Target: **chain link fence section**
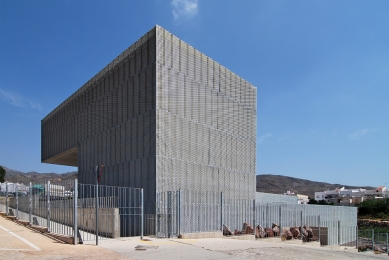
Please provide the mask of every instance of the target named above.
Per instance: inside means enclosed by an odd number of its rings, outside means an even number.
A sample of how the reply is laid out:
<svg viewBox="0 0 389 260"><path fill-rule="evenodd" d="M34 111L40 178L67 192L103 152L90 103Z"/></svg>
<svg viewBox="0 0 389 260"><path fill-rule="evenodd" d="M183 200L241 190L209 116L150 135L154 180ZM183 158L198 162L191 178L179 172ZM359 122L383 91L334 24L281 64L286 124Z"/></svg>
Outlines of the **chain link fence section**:
<svg viewBox="0 0 389 260"><path fill-rule="evenodd" d="M374 232L374 229L367 229L363 230L358 230L358 241L357 243L358 247L358 251L362 252L369 251L376 251L380 253L389 253L389 244L388 246L389 240L389 233L382 233Z"/></svg>

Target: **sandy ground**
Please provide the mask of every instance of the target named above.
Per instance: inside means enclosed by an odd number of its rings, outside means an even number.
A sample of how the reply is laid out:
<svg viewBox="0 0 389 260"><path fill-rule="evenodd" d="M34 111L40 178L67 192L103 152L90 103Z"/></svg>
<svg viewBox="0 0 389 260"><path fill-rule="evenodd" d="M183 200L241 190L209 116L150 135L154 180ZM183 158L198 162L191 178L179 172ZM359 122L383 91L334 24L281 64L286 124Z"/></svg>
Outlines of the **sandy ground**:
<svg viewBox="0 0 389 260"><path fill-rule="evenodd" d="M85 259L89 258L94 259L116 259L118 260L131 259L112 251L93 245L69 245L52 239L7 219L3 217L0 217L0 259L37 259L41 260L70 259Z"/></svg>
<svg viewBox="0 0 389 260"><path fill-rule="evenodd" d="M310 245L277 243L273 242L240 240L223 238L217 239L172 239L146 238L142 240L138 237L105 240L101 240L98 247L93 244L75 245L64 244L0 216L0 259L59 259L115 259L119 260L130 259L183 259L187 260L192 259L296 259L300 260L309 259L319 260L338 259L389 259L388 254L359 253L354 249L348 249L317 247Z"/></svg>

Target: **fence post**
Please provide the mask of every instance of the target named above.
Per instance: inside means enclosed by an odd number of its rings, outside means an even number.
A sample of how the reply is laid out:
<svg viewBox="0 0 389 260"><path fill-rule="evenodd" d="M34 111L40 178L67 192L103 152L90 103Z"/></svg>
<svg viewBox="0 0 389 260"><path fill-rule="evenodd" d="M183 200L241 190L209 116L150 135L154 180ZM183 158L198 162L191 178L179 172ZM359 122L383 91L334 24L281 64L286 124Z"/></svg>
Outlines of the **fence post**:
<svg viewBox="0 0 389 260"><path fill-rule="evenodd" d="M96 166L96 171L95 188L95 221L96 241L96 245L98 245L98 211L99 205L98 196L98 182L99 166Z"/></svg>
<svg viewBox="0 0 389 260"><path fill-rule="evenodd" d="M8 216L9 215L8 202L8 182L6 182L6 215Z"/></svg>
<svg viewBox="0 0 389 260"><path fill-rule="evenodd" d="M155 235L158 236L158 233L160 229L160 216L159 218L160 214L160 193L157 193L156 196L156 210L155 227Z"/></svg>
<svg viewBox="0 0 389 260"><path fill-rule="evenodd" d="M372 251L374 251L374 229L372 229Z"/></svg>
<svg viewBox="0 0 389 260"><path fill-rule="evenodd" d="M255 237L256 223L256 209L255 205L256 203L254 198L253 203L253 221L254 235Z"/></svg>
<svg viewBox="0 0 389 260"><path fill-rule="evenodd" d="M73 206L74 224L74 245L77 245L78 243L78 207L77 203L78 195L78 179L74 179L73 197Z"/></svg>
<svg viewBox="0 0 389 260"><path fill-rule="evenodd" d="M143 240L144 230L144 201L143 192L143 188L140 189L141 195L140 193L141 197L141 240Z"/></svg>
<svg viewBox="0 0 389 260"><path fill-rule="evenodd" d="M356 226L356 248L358 251L358 226Z"/></svg>
<svg viewBox="0 0 389 260"><path fill-rule="evenodd" d="M29 224L32 225L32 184L30 181L29 186Z"/></svg>
<svg viewBox="0 0 389 260"><path fill-rule="evenodd" d="M281 220L282 216L282 207L280 204L279 211L279 235L282 240L281 236L282 232L282 226L281 222L282 224L282 218Z"/></svg>
<svg viewBox="0 0 389 260"><path fill-rule="evenodd" d="M341 234L340 221L338 221L338 245L341 245Z"/></svg>
<svg viewBox="0 0 389 260"><path fill-rule="evenodd" d="M301 225L300 227L301 239L303 243L303 211L301 211Z"/></svg>
<svg viewBox="0 0 389 260"><path fill-rule="evenodd" d="M220 213L221 211L220 215L221 227L221 231L223 234L223 192L221 192L220 195Z"/></svg>
<svg viewBox="0 0 389 260"><path fill-rule="evenodd" d="M47 181L47 190L46 188L47 196L47 227L49 234L50 232L50 181Z"/></svg>
<svg viewBox="0 0 389 260"><path fill-rule="evenodd" d="M389 253L388 250L388 233L386 233L386 253Z"/></svg>
<svg viewBox="0 0 389 260"><path fill-rule="evenodd" d="M176 199L176 213L177 221L176 219L177 225L177 236L179 239L180 233L180 219L181 221L180 215L181 211L180 210L181 192L181 190L180 188L177 192Z"/></svg>
<svg viewBox="0 0 389 260"><path fill-rule="evenodd" d="M172 208L171 197L172 196L171 193L173 192L169 191L167 193L167 201L168 219L167 217L168 224L167 222L168 226L168 238L171 238L172 228L172 220L171 222L172 217L171 214L172 214L171 210L172 212L171 206Z"/></svg>
<svg viewBox="0 0 389 260"><path fill-rule="evenodd" d="M18 189L18 184L16 184L16 219L18 219L18 212L19 214L18 209L18 192L19 194Z"/></svg>
<svg viewBox="0 0 389 260"><path fill-rule="evenodd" d="M318 215L318 239L320 247L321 245L321 224L320 221L321 223L320 219L320 215Z"/></svg>

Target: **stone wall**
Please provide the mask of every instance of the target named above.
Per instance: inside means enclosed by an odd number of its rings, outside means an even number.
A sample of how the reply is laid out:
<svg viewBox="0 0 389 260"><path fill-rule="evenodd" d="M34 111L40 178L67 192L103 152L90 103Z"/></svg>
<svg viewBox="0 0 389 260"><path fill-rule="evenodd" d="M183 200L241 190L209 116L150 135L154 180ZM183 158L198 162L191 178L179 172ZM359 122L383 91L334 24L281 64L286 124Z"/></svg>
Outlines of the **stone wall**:
<svg viewBox="0 0 389 260"><path fill-rule="evenodd" d="M389 230L389 221L370 220L368 219L358 219L358 226L359 228L364 227L375 227L388 228Z"/></svg>

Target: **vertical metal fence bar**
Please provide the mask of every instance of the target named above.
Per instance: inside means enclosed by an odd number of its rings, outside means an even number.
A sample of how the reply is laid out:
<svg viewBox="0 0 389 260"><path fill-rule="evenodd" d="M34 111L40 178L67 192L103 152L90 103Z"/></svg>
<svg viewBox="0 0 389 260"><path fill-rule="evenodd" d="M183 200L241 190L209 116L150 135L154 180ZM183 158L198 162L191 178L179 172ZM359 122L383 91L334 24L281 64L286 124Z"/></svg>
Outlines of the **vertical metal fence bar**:
<svg viewBox="0 0 389 260"><path fill-rule="evenodd" d="M143 235L144 229L143 225L144 225L143 219L144 221L144 203L143 192L143 188L140 189L141 195L140 193L141 197L141 206L140 204L141 208L141 238L143 241Z"/></svg>
<svg viewBox="0 0 389 260"><path fill-rule="evenodd" d="M73 226L74 238L74 245L77 245L78 243L78 207L77 203L78 195L78 179L74 179L73 194L73 218L74 224L73 222L74 228Z"/></svg>
<svg viewBox="0 0 389 260"><path fill-rule="evenodd" d="M280 206L279 209L279 235L281 239L282 229L282 225L283 227L282 222L282 206Z"/></svg>
<svg viewBox="0 0 389 260"><path fill-rule="evenodd" d="M156 233L158 237L160 230L160 214L161 216L160 212L161 208L160 210L160 199L161 193L157 193L156 206Z"/></svg>
<svg viewBox="0 0 389 260"><path fill-rule="evenodd" d="M29 186L29 224L32 225L32 184L30 181Z"/></svg>
<svg viewBox="0 0 389 260"><path fill-rule="evenodd" d="M49 234L50 232L50 181L47 181L47 186L46 190L47 196L47 227Z"/></svg>
<svg viewBox="0 0 389 260"><path fill-rule="evenodd" d="M255 236L256 224L256 206L255 204L256 202L254 198L252 206L253 208L252 207L253 213L253 224L254 234Z"/></svg>
<svg viewBox="0 0 389 260"><path fill-rule="evenodd" d="M358 251L358 227L357 225L355 229L356 235L356 248Z"/></svg>
<svg viewBox="0 0 389 260"><path fill-rule="evenodd" d="M220 224L221 230L223 233L223 192L221 192L220 195L220 222L221 222Z"/></svg>
<svg viewBox="0 0 389 260"><path fill-rule="evenodd" d="M374 252L374 229L372 229L372 249Z"/></svg>
<svg viewBox="0 0 389 260"><path fill-rule="evenodd" d="M168 238L171 238L172 229L171 222L171 217L172 219L171 213L172 215L171 208L171 191L168 191L167 194L167 225L168 231L167 229Z"/></svg>
<svg viewBox="0 0 389 260"><path fill-rule="evenodd" d="M338 234L338 245L341 245L341 228L340 221L337 222L338 226L337 224Z"/></svg>
<svg viewBox="0 0 389 260"><path fill-rule="evenodd" d="M18 188L18 184L16 184L16 195L15 193L16 197L16 219L20 219L18 217L19 213L19 209L18 196L19 191Z"/></svg>
<svg viewBox="0 0 389 260"><path fill-rule="evenodd" d="M98 222L99 224L98 217L98 210L99 206L98 195L99 197L98 188L98 180L97 176L98 172L98 167L96 167L96 175L95 192L95 231L96 245L98 245L98 234L99 236L98 227Z"/></svg>
<svg viewBox="0 0 389 260"><path fill-rule="evenodd" d="M176 200L177 204L177 216L176 214L177 218L177 237L179 237L181 232L180 227L181 208L180 206L181 198L181 190L178 190L177 193L177 202Z"/></svg>
<svg viewBox="0 0 389 260"><path fill-rule="evenodd" d="M6 182L6 215L8 216L9 215L8 202L8 182Z"/></svg>
<svg viewBox="0 0 389 260"><path fill-rule="evenodd" d="M321 245L321 228L320 215L318 215L318 240L320 247Z"/></svg>
<svg viewBox="0 0 389 260"><path fill-rule="evenodd" d="M301 211L301 220L300 224L301 222L300 231L301 235L301 239L303 242L303 211Z"/></svg>

